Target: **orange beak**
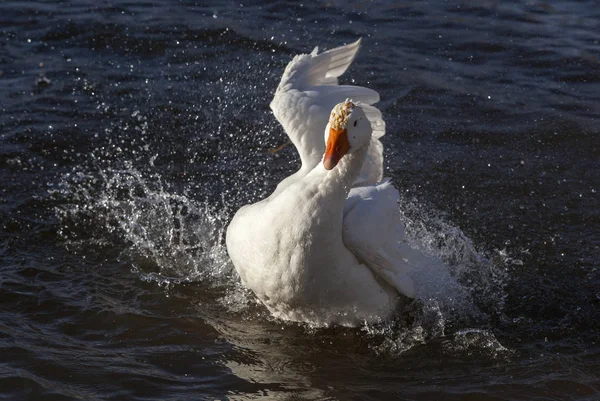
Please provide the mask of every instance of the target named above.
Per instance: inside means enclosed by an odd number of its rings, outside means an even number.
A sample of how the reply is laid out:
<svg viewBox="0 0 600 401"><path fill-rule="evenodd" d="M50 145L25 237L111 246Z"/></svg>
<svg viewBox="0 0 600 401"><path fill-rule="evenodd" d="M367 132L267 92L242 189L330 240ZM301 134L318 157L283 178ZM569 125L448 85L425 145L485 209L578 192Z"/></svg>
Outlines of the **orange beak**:
<svg viewBox="0 0 600 401"><path fill-rule="evenodd" d="M341 130L330 128L330 131L326 147L326 151L323 160L323 164L326 170L330 170L334 168L342 157L346 154L350 147L347 136L346 128Z"/></svg>

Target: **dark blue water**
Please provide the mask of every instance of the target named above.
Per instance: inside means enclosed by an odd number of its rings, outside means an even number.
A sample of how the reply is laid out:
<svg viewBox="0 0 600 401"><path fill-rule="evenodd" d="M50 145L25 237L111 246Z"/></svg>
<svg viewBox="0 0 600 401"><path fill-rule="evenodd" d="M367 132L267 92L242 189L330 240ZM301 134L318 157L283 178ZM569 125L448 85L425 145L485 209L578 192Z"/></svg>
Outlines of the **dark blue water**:
<svg viewBox="0 0 600 401"><path fill-rule="evenodd" d="M189 1L128 2L124 1L5 1L0 4L0 394L2 400L147 400L224 399L344 400L600 400L600 130L600 10L595 1L422 2L222 2L209 6ZM342 81L377 89L388 128L385 138L387 172L403 195L399 208L413 242L446 263L420 274L430 291L393 322L356 329L310 327L276 321L240 284L224 249L224 228L239 206L262 198L299 166L296 154L267 107L284 67L294 54L338 46L363 36L363 48Z"/></svg>

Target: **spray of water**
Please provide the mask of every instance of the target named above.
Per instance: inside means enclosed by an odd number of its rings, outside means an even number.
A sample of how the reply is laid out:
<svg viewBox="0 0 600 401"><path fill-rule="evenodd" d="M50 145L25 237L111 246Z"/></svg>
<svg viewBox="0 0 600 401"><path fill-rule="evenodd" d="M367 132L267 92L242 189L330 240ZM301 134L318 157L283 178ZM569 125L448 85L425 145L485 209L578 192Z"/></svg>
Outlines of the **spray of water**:
<svg viewBox="0 0 600 401"><path fill-rule="evenodd" d="M457 353L471 353L475 349L494 357L507 355L509 351L501 345L494 335L492 329L492 320L502 315L506 296L504 289L507 278L507 264L497 258L490 260L477 250L471 240L459 229L444 221L439 214L424 206L415 199L401 198L399 210L409 245L423 255L418 268L413 270L412 275L416 286L417 298L405 307L404 312L395 321L381 325L366 325L362 330L374 338L372 349L378 354L399 355L418 345L438 339L444 339L444 351Z"/></svg>
<svg viewBox="0 0 600 401"><path fill-rule="evenodd" d="M233 313L243 312L256 302L252 294L242 286L224 248L224 234L231 212L226 205L212 206L172 192L157 173L145 174L126 163L122 168L104 168L88 174L80 172L64 176L57 194L70 200L61 203L57 212L62 222L62 233L68 246L76 246L84 242L97 244L109 242L121 250L119 258L126 261L142 280L151 281L168 288L184 282L202 282L218 290L217 302ZM428 212L414 200L402 199L399 210L405 226L410 246L424 255L419 267L413 272L418 298L407 304L396 320L376 325L365 325L361 330L373 339L371 348L378 354L399 355L418 345L451 335L457 351L484 347L496 353L504 349L489 330L472 328L486 326L490 315L501 313L505 295L503 289L504 275L502 267L489 261L477 251L470 240L458 229L443 221L434 213ZM90 236L90 226L97 228Z"/></svg>
<svg viewBox="0 0 600 401"><path fill-rule="evenodd" d="M269 185L268 180L285 174L289 168L284 159L273 158L263 169L236 169L236 174L250 174L243 179L254 183L244 188L235 185L241 178L229 175L225 182L217 182L222 198L215 197L210 188L202 193L212 193L211 202L197 199L203 176L197 175L195 182L169 184L155 164L158 153L163 158L170 157L163 142L153 143L146 133L156 124L136 110L106 130L106 145L98 148L89 164L77 166L71 173L64 175L52 195L58 197L57 215L61 221L60 232L67 247L75 250L79 247L101 247L118 251L117 257L143 280L153 282L168 289L187 282L202 283L202 287L215 292L207 297L217 302L231 313L245 313L256 303L254 296L242 286L224 247L225 226L239 204L254 201L263 196ZM404 224L410 248L423 255L420 266L412 272L418 298L407 304L394 322L363 326L362 331L372 339L372 348L378 353L395 355L435 339L457 336L457 345L475 341L475 337L487 338L486 344L495 344L491 331L472 331L488 325L489 318L502 313L505 297L503 289L505 281L504 263L486 259L462 231L441 219L438 214L414 199L401 199L398 212ZM251 127L243 125L255 120L241 118L242 107L232 116L227 107L237 103L242 81L221 85L223 100L217 96L219 117L205 120L218 126L204 126L206 133L183 154L192 154L187 167L198 166L198 159L208 158L205 148L217 152L206 170L225 171L233 165L252 165L266 158L253 147L263 140L272 140L272 132L258 131L274 121L266 117ZM248 148L241 151L228 143L229 137L223 132L236 132L236 145L245 144ZM132 131L137 133L128 141L123 133ZM252 131L254 135L243 135L236 130ZM258 313L258 319L265 319L265 313ZM268 178L264 176L263 170L271 171ZM267 141L265 146L270 149L274 144ZM229 119L222 118L221 113L228 113ZM222 127L228 120L230 124L226 130ZM220 145L215 148L214 137Z"/></svg>
<svg viewBox="0 0 600 401"><path fill-rule="evenodd" d="M247 290L243 289L228 257L224 245L224 235L228 213L227 208L217 210L209 205L165 190L167 186L158 174L144 175L130 165L119 169L108 168L97 170L96 174L79 173L66 175L54 195L70 201L61 203L56 212L62 223L60 232L67 246L71 248L108 245L122 250L117 258L126 261L142 280L155 282L167 288L186 282L200 282L207 283L221 294L217 300L233 311L239 311L252 301Z"/></svg>

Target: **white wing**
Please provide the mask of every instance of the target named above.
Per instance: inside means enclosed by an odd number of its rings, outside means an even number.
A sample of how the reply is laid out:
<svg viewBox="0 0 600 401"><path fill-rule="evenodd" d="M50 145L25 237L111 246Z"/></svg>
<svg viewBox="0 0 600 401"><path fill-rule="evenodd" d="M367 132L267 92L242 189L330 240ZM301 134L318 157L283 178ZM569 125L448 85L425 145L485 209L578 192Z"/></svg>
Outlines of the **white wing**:
<svg viewBox="0 0 600 401"><path fill-rule="evenodd" d="M403 241L404 237L404 227L399 218L397 207L399 193L388 180L376 186L358 187L352 189L344 206L343 233L343 240L346 247L356 255L359 260L401 293L410 297L415 297L415 291L412 279L408 274L417 261L420 254Z"/></svg>
<svg viewBox="0 0 600 401"><path fill-rule="evenodd" d="M287 65L270 107L299 152L303 167L311 169L321 161L325 149L324 132L331 111L334 106L348 98L361 103L366 107L379 101L379 95L376 91L363 87L344 85L338 85L338 77L344 73L352 62L360 46L361 39L353 43L318 54L318 48L313 49L313 53L298 55ZM373 129L378 128L381 136L386 129L378 109L370 107L371 116L379 125Z"/></svg>
<svg viewBox="0 0 600 401"><path fill-rule="evenodd" d="M381 111L377 108L371 105L359 104L361 108L365 111L366 117L370 121L373 131L367 155L362 167L359 177L354 182L354 187L373 185L381 181L383 177L383 146L379 139L385 134L385 122L383 121Z"/></svg>

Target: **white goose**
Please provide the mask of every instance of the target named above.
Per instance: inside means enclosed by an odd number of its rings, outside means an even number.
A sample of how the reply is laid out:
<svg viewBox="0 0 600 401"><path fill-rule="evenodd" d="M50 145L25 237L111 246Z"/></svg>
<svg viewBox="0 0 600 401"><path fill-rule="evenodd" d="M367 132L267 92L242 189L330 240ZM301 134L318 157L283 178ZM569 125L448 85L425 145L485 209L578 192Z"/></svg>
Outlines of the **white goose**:
<svg viewBox="0 0 600 401"><path fill-rule="evenodd" d="M360 41L319 54L316 48L311 54L295 56L286 68L270 107L299 152L302 163L300 170L283 180L269 197L257 203L242 207L235 215L227 230L226 240L228 252L243 283L254 292L274 316L286 320L306 322L318 325L340 324L350 326L386 319L394 312L399 300L399 294L414 298L413 283L408 274L415 251L403 243L404 231L397 212L398 191L388 181L382 182L383 149L379 139L385 132L385 126L379 110L371 105L379 100L378 92L362 87L337 85L337 77L344 73L353 60L360 45Z"/></svg>

